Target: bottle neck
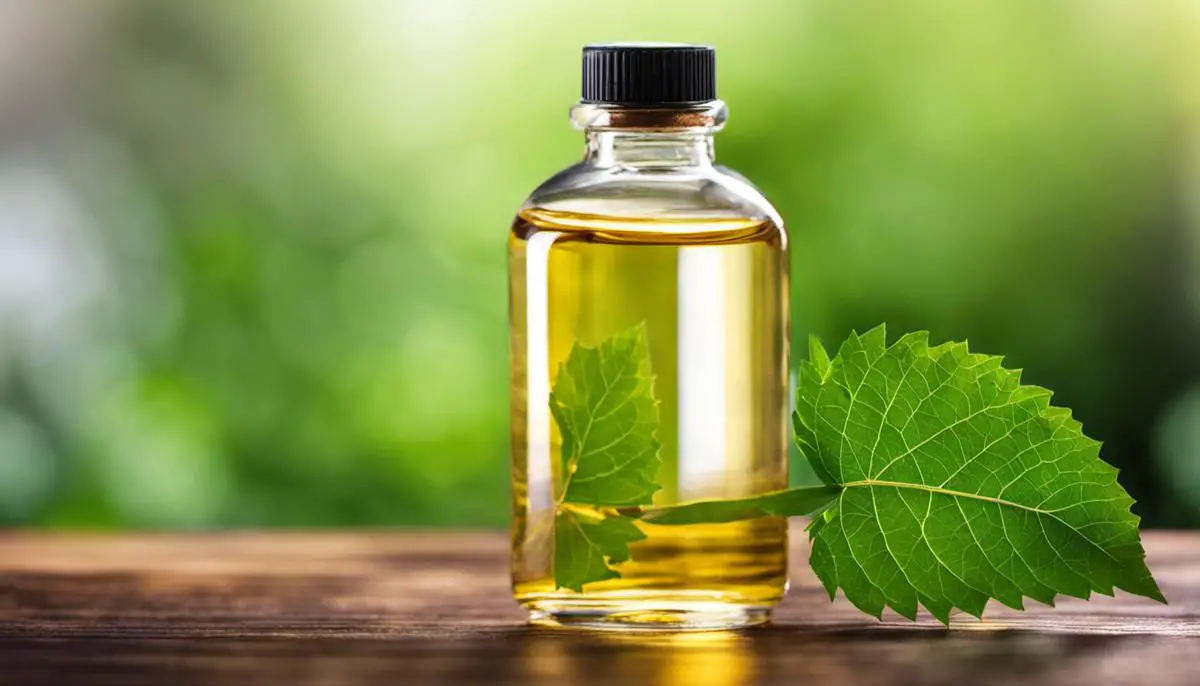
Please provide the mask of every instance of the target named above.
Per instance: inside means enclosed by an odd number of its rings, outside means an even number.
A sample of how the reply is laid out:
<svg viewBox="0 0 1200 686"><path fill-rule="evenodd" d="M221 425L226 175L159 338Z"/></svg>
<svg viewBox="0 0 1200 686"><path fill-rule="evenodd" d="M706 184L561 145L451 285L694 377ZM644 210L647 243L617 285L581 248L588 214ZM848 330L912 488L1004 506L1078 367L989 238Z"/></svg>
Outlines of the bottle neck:
<svg viewBox="0 0 1200 686"><path fill-rule="evenodd" d="M712 166L714 158L714 143L711 129L700 128L666 131L659 131L607 129L587 129L586 163L603 167L612 166L642 168L667 168Z"/></svg>
<svg viewBox="0 0 1200 686"><path fill-rule="evenodd" d="M581 102L571 108L572 123L587 134L586 163L594 166L659 169L712 166L714 158L713 135L722 129L728 113L725 105L720 99L686 105L657 107L629 107Z"/></svg>

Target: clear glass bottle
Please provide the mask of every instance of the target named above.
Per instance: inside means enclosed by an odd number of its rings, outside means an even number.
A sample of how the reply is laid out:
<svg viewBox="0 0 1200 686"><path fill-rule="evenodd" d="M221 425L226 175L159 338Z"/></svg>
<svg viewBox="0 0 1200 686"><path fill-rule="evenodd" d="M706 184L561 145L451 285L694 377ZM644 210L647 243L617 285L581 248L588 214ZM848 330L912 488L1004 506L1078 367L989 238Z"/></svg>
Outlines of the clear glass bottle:
<svg viewBox="0 0 1200 686"><path fill-rule="evenodd" d="M576 346L594 346L641 325L648 350L657 415L658 465L653 507L703 499L743 497L787 487L788 251L783 224L772 205L746 179L714 163L713 135L723 127L727 108L715 96L714 51L704 46L622 44L584 47L583 98L572 110L572 121L586 132L586 157L539 186L519 210L509 238L513 489L512 573L515 596L535 622L613 628L724 628L765 622L787 586L787 522L781 518L680 526L636 524L645 538L629 545L629 560L604 558L618 576L585 584L579 591L559 586L555 576L556 517L563 515L564 488L576 466L564 452L563 431L549 405L565 363ZM617 514L600 504L592 515Z"/></svg>

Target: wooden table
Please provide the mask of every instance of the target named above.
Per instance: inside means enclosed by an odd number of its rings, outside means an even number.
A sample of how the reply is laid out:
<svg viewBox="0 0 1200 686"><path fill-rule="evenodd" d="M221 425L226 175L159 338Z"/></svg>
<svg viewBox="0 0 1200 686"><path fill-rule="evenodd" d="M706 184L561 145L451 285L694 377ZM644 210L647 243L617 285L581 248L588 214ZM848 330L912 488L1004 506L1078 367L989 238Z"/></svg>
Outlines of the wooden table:
<svg viewBox="0 0 1200 686"><path fill-rule="evenodd" d="M957 617L948 631L931 622L874 621L840 599L831 605L805 565L806 542L796 534L792 590L772 627L731 633L609 635L528 627L508 594L507 537L500 533L264 533L113 535L0 534L0 683L62 683L167 684L268 682L282 684L580 683L619 686L630 684L895 684L1200 684L1200 534L1150 533L1144 536L1152 567L1171 603L1168 607L1125 595L1086 602L1063 600L1056 609L1035 606L1024 614L991 608L985 621Z"/></svg>

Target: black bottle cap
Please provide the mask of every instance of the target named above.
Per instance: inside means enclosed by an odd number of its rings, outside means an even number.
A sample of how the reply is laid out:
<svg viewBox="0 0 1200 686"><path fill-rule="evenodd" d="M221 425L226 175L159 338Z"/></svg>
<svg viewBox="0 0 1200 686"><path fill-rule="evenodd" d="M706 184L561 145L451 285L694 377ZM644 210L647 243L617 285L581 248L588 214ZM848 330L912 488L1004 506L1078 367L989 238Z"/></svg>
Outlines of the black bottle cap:
<svg viewBox="0 0 1200 686"><path fill-rule="evenodd" d="M711 46L681 44L637 43L623 44L585 45L582 60L582 103L646 107L659 106L676 106L700 103L716 99L715 51Z"/></svg>

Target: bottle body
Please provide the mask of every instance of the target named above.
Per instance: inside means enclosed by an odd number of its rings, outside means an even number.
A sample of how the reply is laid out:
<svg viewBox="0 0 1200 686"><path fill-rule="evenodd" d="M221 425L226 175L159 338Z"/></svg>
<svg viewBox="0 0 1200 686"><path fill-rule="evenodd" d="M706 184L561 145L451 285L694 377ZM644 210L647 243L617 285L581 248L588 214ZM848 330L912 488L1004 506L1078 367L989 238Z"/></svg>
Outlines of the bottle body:
<svg viewBox="0 0 1200 686"><path fill-rule="evenodd" d="M629 544L629 558L609 565L619 576L590 583L577 590L559 587L555 578L555 521L570 467L563 453L563 432L550 408L550 395L574 346L595 346L635 325L644 327L657 409L658 466L655 473L654 507L704 499L745 497L787 487L788 396L787 392L788 272L787 238L777 214L749 184L705 160L712 155L709 138L617 133L612 141L590 141L589 160L557 176L532 195L516 218L509 239L512 377L513 581L515 596L536 621L606 627L717 628L760 623L783 596L787 583L787 521L771 517L731 523L670 526L636 523L644 538Z"/></svg>

